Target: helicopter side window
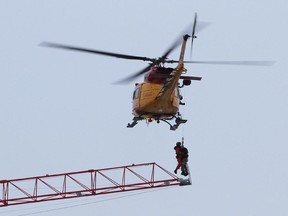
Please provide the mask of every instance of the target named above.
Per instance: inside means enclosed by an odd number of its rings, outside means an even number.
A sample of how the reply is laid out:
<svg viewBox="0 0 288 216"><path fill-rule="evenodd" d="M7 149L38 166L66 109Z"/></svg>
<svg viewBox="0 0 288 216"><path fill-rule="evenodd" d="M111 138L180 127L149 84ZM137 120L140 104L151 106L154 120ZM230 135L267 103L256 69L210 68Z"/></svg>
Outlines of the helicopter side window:
<svg viewBox="0 0 288 216"><path fill-rule="evenodd" d="M139 88L138 88L134 91L133 96L133 100L140 98L139 97Z"/></svg>

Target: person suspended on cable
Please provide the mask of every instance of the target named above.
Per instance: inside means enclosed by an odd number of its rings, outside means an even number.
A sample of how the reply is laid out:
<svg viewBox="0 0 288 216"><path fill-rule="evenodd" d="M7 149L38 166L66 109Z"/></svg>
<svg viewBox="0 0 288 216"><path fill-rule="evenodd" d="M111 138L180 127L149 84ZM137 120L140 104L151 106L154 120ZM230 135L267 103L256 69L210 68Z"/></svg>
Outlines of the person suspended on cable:
<svg viewBox="0 0 288 216"><path fill-rule="evenodd" d="M174 148L174 149L176 153L177 165L174 171L175 174L177 174L177 170L181 168L181 175L187 176L188 174L187 165L186 167L188 160L188 152L187 148L185 148L181 142L177 142L175 147Z"/></svg>
<svg viewBox="0 0 288 216"><path fill-rule="evenodd" d="M188 171L187 164L189 155L188 153L188 149L186 148L182 145L182 146L181 150L183 154L181 168L182 173L181 174L185 176L187 176L189 174Z"/></svg>
<svg viewBox="0 0 288 216"><path fill-rule="evenodd" d="M174 148L176 154L176 158L178 163L174 171L175 174L177 174L177 170L181 167L183 156L183 154L181 150L181 142L177 142L175 147Z"/></svg>

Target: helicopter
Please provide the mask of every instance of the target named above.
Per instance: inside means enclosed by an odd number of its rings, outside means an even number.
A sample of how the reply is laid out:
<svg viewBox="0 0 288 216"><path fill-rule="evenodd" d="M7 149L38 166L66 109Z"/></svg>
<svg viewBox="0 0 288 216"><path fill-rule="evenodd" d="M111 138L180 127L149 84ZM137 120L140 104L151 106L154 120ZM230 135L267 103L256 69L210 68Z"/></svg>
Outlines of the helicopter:
<svg viewBox="0 0 288 216"><path fill-rule="evenodd" d="M191 84L191 80L200 81L203 77L189 76L182 75L188 71L184 66L185 63L217 64L248 65L269 65L272 63L268 61L185 61L184 58L187 41L191 37L191 52L192 50L194 39L198 37L195 34L197 23L197 13L195 13L191 35L186 34L177 39L161 57L153 58L109 52L66 45L48 42L43 42L39 45L49 47L77 51L101 55L130 60L138 60L151 62L149 65L138 72L115 83L127 83L144 74L144 81L141 83L135 83L135 88L133 94L132 109L132 113L134 116L131 123L128 123L127 128L133 128L139 121L144 120L149 123L155 120L158 124L161 121L165 122L170 126L170 130L176 130L180 124L184 124L188 121L182 118L182 116L179 110L180 105L184 105L182 96L180 93L180 89ZM182 42L179 60L168 59L168 55L180 45ZM175 67L165 67L165 63L176 64L178 65ZM179 80L182 80L182 84L180 84ZM174 120L174 124L170 122Z"/></svg>

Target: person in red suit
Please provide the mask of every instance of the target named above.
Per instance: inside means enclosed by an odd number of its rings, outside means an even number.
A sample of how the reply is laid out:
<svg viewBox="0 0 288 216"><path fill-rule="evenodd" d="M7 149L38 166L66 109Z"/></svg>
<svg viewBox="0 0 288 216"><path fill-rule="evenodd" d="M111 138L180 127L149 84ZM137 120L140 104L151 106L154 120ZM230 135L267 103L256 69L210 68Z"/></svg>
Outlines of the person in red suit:
<svg viewBox="0 0 288 216"><path fill-rule="evenodd" d="M185 176L189 175L188 174L188 171L186 166L188 161L188 152L187 148L185 148L182 144L181 146L181 142L177 142L175 147L174 148L174 149L176 153L177 165L174 171L175 174L177 174L177 170L181 168L181 174Z"/></svg>

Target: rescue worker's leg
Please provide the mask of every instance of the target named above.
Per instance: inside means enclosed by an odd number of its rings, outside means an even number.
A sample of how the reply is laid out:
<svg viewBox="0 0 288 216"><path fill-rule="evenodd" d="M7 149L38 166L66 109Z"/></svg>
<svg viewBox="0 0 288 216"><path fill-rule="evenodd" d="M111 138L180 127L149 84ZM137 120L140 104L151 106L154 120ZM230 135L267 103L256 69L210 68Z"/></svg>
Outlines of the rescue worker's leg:
<svg viewBox="0 0 288 216"><path fill-rule="evenodd" d="M177 170L182 166L182 158L181 157L177 157L177 162L178 162L177 166L174 171L175 174L177 174Z"/></svg>
<svg viewBox="0 0 288 216"><path fill-rule="evenodd" d="M182 170L181 175L187 176L188 174L187 164L188 160L187 158L183 158L181 165L181 172Z"/></svg>

